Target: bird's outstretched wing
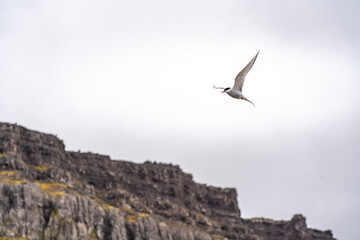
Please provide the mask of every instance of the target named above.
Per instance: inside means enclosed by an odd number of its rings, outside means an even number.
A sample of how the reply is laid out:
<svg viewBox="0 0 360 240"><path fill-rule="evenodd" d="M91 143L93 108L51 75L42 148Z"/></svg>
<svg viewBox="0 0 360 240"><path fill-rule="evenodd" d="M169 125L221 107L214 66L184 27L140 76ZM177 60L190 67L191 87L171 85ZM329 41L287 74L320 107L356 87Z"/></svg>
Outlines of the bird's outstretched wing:
<svg viewBox="0 0 360 240"><path fill-rule="evenodd" d="M242 91L243 85L247 74L250 70L255 62L256 59L259 53L259 51L252 60L248 63L244 69L242 69L240 73L236 76L235 81L233 88L237 89L241 91Z"/></svg>
<svg viewBox="0 0 360 240"><path fill-rule="evenodd" d="M214 84L213 88L216 89L224 89L226 88L220 87L216 87Z"/></svg>

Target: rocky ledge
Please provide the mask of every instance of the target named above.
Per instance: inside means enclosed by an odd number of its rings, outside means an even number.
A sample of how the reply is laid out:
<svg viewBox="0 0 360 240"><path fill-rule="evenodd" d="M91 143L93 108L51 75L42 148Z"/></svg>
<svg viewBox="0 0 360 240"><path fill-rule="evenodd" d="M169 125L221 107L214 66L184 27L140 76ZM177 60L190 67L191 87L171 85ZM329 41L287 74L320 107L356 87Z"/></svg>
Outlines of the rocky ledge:
<svg viewBox="0 0 360 240"><path fill-rule="evenodd" d="M255 239L279 240L293 239L310 240L334 239L330 231L321 231L307 228L305 218L298 214L288 221L276 221L262 218L242 219L238 207L236 190L231 188L222 189L194 182L191 175L183 172L180 167L169 164L146 162L141 165L125 161L115 161L106 156L90 153L73 152L65 151L64 143L55 136L30 130L14 124L0 123L0 239L85 239L164 240Z"/></svg>

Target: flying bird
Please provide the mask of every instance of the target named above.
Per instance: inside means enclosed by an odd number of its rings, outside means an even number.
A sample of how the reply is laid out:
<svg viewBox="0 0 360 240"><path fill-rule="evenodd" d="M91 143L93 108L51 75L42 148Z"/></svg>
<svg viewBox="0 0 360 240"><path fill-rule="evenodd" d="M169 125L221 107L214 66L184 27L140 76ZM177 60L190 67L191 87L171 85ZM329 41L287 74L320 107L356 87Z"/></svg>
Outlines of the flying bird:
<svg viewBox="0 0 360 240"><path fill-rule="evenodd" d="M241 99L249 102L255 106L254 103L253 103L243 95L242 91L244 83L246 76L252 67L259 53L259 51L255 56L238 74L235 79L235 82L233 87L232 88L228 87L227 88L219 87L214 86L215 89L225 89L220 93L226 93L230 96L237 99Z"/></svg>

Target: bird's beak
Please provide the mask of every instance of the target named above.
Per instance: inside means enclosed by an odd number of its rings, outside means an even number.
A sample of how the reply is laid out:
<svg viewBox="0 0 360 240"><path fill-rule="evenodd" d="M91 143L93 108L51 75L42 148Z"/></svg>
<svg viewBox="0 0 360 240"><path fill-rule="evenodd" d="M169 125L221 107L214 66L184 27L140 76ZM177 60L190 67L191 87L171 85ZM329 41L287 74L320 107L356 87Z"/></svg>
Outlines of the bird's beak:
<svg viewBox="0 0 360 240"><path fill-rule="evenodd" d="M224 93L226 91L224 90L220 93Z"/></svg>

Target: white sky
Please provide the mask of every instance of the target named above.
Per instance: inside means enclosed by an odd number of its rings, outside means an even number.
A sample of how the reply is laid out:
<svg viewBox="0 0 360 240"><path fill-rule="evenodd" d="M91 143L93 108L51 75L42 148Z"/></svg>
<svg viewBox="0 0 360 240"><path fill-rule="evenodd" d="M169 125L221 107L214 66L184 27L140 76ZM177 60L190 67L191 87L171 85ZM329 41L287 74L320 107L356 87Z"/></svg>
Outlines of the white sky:
<svg viewBox="0 0 360 240"><path fill-rule="evenodd" d="M185 171L193 174L196 181L217 186L237 188L243 218L262 216L277 219L290 219L295 212L305 214L309 227L332 230L337 239L360 239L359 227L360 201L360 99L359 95L360 65L360 2L348 0L292 0L254 1L226 0L174 1L170 0L104 1L40 1L0 0L0 121L20 124L31 129L57 134L64 141L68 150L90 151L108 155L115 159L123 159L138 162L148 160L178 164ZM233 99L217 90L211 89L213 85L231 87L235 76L252 58L259 49L260 53L244 84L244 95L256 104L256 108L247 102Z"/></svg>

